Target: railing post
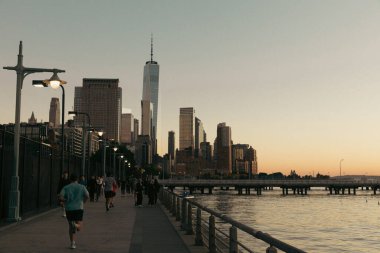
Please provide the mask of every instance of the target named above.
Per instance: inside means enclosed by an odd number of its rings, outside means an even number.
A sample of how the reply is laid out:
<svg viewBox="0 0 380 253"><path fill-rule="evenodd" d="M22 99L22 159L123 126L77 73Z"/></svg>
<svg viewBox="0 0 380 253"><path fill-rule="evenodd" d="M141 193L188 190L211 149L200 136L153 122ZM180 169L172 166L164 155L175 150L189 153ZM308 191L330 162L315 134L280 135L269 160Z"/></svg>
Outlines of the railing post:
<svg viewBox="0 0 380 253"><path fill-rule="evenodd" d="M209 252L212 253L216 253L216 249L215 226L215 218L212 214L209 218Z"/></svg>
<svg viewBox="0 0 380 253"><path fill-rule="evenodd" d="M273 246L271 246L266 249L266 253L277 253L277 249Z"/></svg>
<svg viewBox="0 0 380 253"><path fill-rule="evenodd" d="M197 246L201 246L203 245L202 230L202 226L201 228L202 223L201 216L201 210L198 206L197 211L196 229L195 234L196 232L195 239L195 245Z"/></svg>
<svg viewBox="0 0 380 253"><path fill-rule="evenodd" d="M162 195L162 200L161 200L163 205L165 206L166 200L166 191L164 191Z"/></svg>
<svg viewBox="0 0 380 253"><path fill-rule="evenodd" d="M173 216L177 215L176 214L176 198L175 194L172 194L171 203L171 211Z"/></svg>
<svg viewBox="0 0 380 253"><path fill-rule="evenodd" d="M180 221L181 218L180 217L181 212L180 209L180 199L181 198L177 197L176 202L176 208L177 212L176 213L176 221Z"/></svg>
<svg viewBox="0 0 380 253"><path fill-rule="evenodd" d="M233 226L231 226L230 229L230 234L229 249L229 253L237 253L238 251L237 234L237 228Z"/></svg>
<svg viewBox="0 0 380 253"><path fill-rule="evenodd" d="M166 192L166 207L169 211L170 209L170 193L168 192Z"/></svg>
<svg viewBox="0 0 380 253"><path fill-rule="evenodd" d="M187 202L186 204L186 200L187 199L183 198L182 198L181 202L182 200L181 215L181 228L184 230L186 230L186 206Z"/></svg>
<svg viewBox="0 0 380 253"><path fill-rule="evenodd" d="M188 202L187 209L187 233L185 234L190 235L194 234L193 230L192 213L192 207L190 202Z"/></svg>

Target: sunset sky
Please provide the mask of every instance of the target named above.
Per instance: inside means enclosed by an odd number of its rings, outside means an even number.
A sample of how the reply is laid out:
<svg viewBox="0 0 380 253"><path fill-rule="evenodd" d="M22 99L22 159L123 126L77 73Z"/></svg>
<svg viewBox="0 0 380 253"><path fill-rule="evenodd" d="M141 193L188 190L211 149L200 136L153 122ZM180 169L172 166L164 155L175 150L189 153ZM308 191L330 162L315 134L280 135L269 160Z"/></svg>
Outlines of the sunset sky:
<svg viewBox="0 0 380 253"><path fill-rule="evenodd" d="M28 67L55 68L66 69L59 77L66 80L66 112L73 108L74 86L82 86L82 78L119 78L123 93L123 107L132 109L134 116L140 120L140 102L142 94L143 68L150 55L150 35L154 33L154 58L160 65L158 148L161 154L167 153L168 130L175 130L178 148L179 107L194 107L198 118L202 120L210 143L215 140L217 123L224 122L232 128L233 143L248 143L257 150L259 171L269 173L279 171L288 174L292 169L303 175L320 172L332 176L339 175L339 162L342 158L342 174L380 175L380 1L305 1L295 0L279 1L228 0L158 1L102 1L0 0L0 66L14 66L17 60L18 44L21 39L24 45L24 65ZM21 120L26 122L33 110L38 121L47 121L51 97L61 97L61 90L33 88L32 79L47 79L51 74L32 74L24 79ZM16 72L0 69L1 124L14 122L16 79Z"/></svg>

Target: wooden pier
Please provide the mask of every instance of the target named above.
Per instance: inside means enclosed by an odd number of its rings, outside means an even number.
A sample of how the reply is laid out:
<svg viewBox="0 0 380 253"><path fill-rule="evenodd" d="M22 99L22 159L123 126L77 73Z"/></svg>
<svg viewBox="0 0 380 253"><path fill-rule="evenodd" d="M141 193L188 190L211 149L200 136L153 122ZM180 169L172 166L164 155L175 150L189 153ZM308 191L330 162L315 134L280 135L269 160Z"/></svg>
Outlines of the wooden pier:
<svg viewBox="0 0 380 253"><path fill-rule="evenodd" d="M281 180L190 180L168 179L166 180L160 180L160 183L172 191L176 188L182 188L189 191L191 194L197 192L204 194L212 194L214 188L218 188L225 190L234 189L239 195L246 194L248 195L252 194L261 195L266 191L273 190L274 187L282 189L282 195L307 195L312 188L324 188L332 195L356 195L357 189L366 190L371 190L375 196L380 188L380 181L368 180L357 180L333 179L316 180L312 179L297 179L291 180L287 179Z"/></svg>

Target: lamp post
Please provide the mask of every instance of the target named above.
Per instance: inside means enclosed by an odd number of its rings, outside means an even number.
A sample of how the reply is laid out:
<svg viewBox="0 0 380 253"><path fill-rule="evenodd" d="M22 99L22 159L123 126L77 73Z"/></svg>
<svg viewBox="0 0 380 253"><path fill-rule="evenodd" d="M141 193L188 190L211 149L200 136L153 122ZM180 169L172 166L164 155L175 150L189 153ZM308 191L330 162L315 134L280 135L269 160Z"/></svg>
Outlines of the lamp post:
<svg viewBox="0 0 380 253"><path fill-rule="evenodd" d="M340 162L340 178L341 176L341 169L342 163L344 160L345 159L341 159Z"/></svg>
<svg viewBox="0 0 380 253"><path fill-rule="evenodd" d="M120 181L121 178L120 173L121 169L120 171L121 163L123 160L124 156L122 155L121 154L118 168L118 180Z"/></svg>
<svg viewBox="0 0 380 253"><path fill-rule="evenodd" d="M85 167L86 149L86 141L85 141L87 133L85 120L83 120L82 133L82 175L85 175ZM89 114L84 112L73 111L69 111L68 114L77 116L78 115L83 115L87 116L89 126L91 126L91 123ZM89 149L89 153L90 155L90 151ZM89 158L90 160L90 156L89 154Z"/></svg>
<svg viewBox="0 0 380 253"><path fill-rule="evenodd" d="M28 75L34 73L39 73L46 72L55 73L55 77L58 73L65 72L65 70L55 69L35 68L23 67L22 41L20 41L19 46L19 51L17 65L13 67L3 67L3 69L16 71L17 76L16 85L16 94L15 117L14 142L13 163L11 177L11 186L9 194L9 204L8 215L7 219L10 221L20 221L19 210L20 202L19 179L18 173L19 165L19 153L20 131L20 122L21 100L21 92L24 78ZM52 82L56 81L60 82L59 78L58 80L51 80Z"/></svg>
<svg viewBox="0 0 380 253"><path fill-rule="evenodd" d="M113 175L115 178L116 166L115 162L116 152L118 148L117 147L113 147L114 154L113 159Z"/></svg>
<svg viewBox="0 0 380 253"><path fill-rule="evenodd" d="M43 80L33 80L32 85L35 87L39 88L46 87L50 84L51 88L56 89L60 87L62 91L62 102L61 129L61 156L60 171L60 175L62 175L64 166L64 132L65 112L65 90L62 84L65 84L66 82L59 79L55 72L52 77L50 79L42 81ZM54 81L50 81L53 80L60 80L60 82Z"/></svg>

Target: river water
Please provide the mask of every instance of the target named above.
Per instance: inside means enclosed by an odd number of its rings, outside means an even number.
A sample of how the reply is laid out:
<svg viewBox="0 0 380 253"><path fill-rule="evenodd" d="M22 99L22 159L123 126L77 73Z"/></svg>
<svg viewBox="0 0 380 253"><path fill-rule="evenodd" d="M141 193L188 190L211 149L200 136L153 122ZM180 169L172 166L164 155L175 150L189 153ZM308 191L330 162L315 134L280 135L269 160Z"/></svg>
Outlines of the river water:
<svg viewBox="0 0 380 253"><path fill-rule="evenodd" d="M194 200L208 207L228 215L237 220L256 229L267 233L276 238L307 252L330 253L347 252L380 253L380 195L373 195L372 191L357 190L357 195L330 195L323 189L313 189L306 195L292 195L282 196L282 191L276 188L272 191L263 191L263 195L256 196L254 191L252 195L239 195L233 190L228 191L214 190L212 195L195 194L196 198ZM239 231L238 239L255 252L265 252L265 245L246 233ZM229 227L225 224L217 224L227 231Z"/></svg>

